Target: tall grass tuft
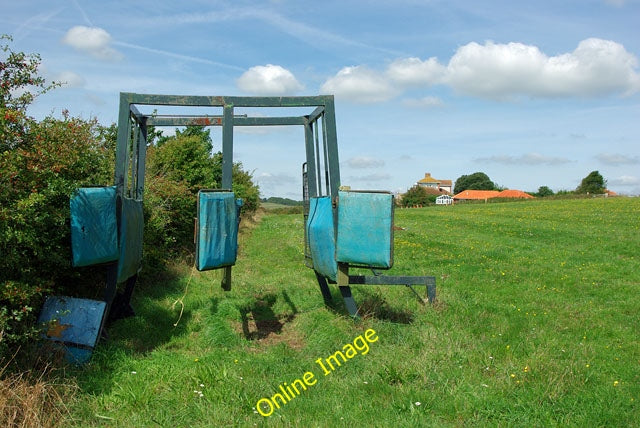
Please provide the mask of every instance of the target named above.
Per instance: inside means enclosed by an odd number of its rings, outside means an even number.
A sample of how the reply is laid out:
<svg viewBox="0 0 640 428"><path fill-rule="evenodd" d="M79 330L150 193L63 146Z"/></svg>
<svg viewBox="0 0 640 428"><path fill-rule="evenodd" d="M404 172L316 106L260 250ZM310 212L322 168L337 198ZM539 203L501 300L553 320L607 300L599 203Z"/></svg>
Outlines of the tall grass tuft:
<svg viewBox="0 0 640 428"><path fill-rule="evenodd" d="M49 365L43 369L18 373L10 373L6 365L0 368L0 426L7 427L54 427L61 426L62 421L69 418L70 414L67 405L74 399L77 389L70 379L62 381L62 377L54 375Z"/></svg>

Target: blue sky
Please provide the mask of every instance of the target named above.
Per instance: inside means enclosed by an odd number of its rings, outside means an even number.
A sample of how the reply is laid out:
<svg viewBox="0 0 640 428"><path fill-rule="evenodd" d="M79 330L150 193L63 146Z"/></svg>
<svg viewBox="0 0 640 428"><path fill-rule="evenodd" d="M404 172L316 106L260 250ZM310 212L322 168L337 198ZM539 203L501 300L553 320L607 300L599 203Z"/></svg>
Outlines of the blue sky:
<svg viewBox="0 0 640 428"><path fill-rule="evenodd" d="M1 0L0 32L14 36L13 49L42 55L42 73L50 80L66 81L66 85L39 98L29 111L35 116L60 115L63 109L83 118L97 117L103 125L116 121L119 92L200 95L335 95L342 184L355 188L404 191L429 172L438 179L454 179L481 170L500 186L532 192L545 185L555 190L573 190L588 173L596 169L607 179L609 189L625 194L640 195L640 0L520 1L417 0L308 2L291 0L253 1L159 1ZM300 128L236 129L234 155L260 184L263 196L301 197L300 167L304 159L303 134ZM215 149L220 149L220 129L212 131Z"/></svg>

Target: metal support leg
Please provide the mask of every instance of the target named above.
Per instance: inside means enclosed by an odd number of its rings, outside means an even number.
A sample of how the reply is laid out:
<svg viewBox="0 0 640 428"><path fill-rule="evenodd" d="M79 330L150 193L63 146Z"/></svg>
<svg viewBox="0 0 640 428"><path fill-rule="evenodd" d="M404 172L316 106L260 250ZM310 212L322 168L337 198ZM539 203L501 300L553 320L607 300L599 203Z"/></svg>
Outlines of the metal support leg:
<svg viewBox="0 0 640 428"><path fill-rule="evenodd" d="M344 263L338 263L337 282L341 293L345 303L345 306L349 313L352 317L357 318L358 316L358 309L356 304L352 296L351 290L349 286L349 268L348 264Z"/></svg>
<svg viewBox="0 0 640 428"><path fill-rule="evenodd" d="M123 304L129 306L127 307L131 308L131 305L130 305L133 292L135 285L137 281L137 274L127 280L124 291L122 296L122 300ZM133 310L132 308L131 311L132 315L134 315Z"/></svg>
<svg viewBox="0 0 640 428"><path fill-rule="evenodd" d="M320 289L322 293L325 304L328 305L332 302L332 296L326 280L323 276L315 272L318 283L319 283Z"/></svg>
<svg viewBox="0 0 640 428"><path fill-rule="evenodd" d="M436 297L436 281L435 277L431 276L430 277L426 277L426 281L427 293L428 300L431 304L435 303Z"/></svg>
<svg viewBox="0 0 640 428"><path fill-rule="evenodd" d="M117 262L113 263L107 267L106 280L105 288L103 297L105 302L107 303L107 312L108 312L115 297L117 290Z"/></svg>
<svg viewBox="0 0 640 428"><path fill-rule="evenodd" d="M221 285L222 289L226 291L230 291L231 289L231 270L232 270L231 266L227 266L223 268L223 277Z"/></svg>
<svg viewBox="0 0 640 428"><path fill-rule="evenodd" d="M106 278L106 282L104 291L103 298L106 303L105 313L102 320L99 333L98 338L107 336L104 328L110 316L113 301L116 295L117 289L117 262L113 263L107 267Z"/></svg>
<svg viewBox="0 0 640 428"><path fill-rule="evenodd" d="M135 313L130 303L132 295L137 279L137 273L126 280L123 293L116 293L111 305L111 309L109 315L109 320L113 321L133 316L135 316Z"/></svg>
<svg viewBox="0 0 640 428"><path fill-rule="evenodd" d="M351 290L349 286L339 286L339 288L345 303L345 306L349 313L353 318L358 318L358 309L354 300L352 296Z"/></svg>

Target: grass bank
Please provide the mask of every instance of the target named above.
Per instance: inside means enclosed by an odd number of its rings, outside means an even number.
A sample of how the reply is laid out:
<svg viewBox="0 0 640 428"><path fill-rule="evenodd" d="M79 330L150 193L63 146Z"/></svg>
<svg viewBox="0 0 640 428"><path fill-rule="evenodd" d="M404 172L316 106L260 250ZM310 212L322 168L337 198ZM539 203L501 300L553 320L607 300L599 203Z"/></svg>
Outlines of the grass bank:
<svg viewBox="0 0 640 428"><path fill-rule="evenodd" d="M134 297L137 316L116 322L109 330L110 340L100 343L89 366L72 374L80 388L62 425L69 426L394 426L501 425L540 426L559 425L634 426L640 418L640 296L640 242L640 198L598 199L433 207L396 211L395 260L393 274L437 276L438 304L423 307L411 292L401 287L353 286L354 296L364 315L360 321L350 320L334 285L334 307L325 307L312 271L303 266L303 219L297 215L266 215L243 239L230 293L220 290L220 272L199 272L177 265L171 274L159 277L147 272ZM378 340L356 349L357 353L325 376L319 363L372 328ZM288 391L293 397L265 418L256 411L257 401ZM286 388L309 372L315 377L299 395Z"/></svg>

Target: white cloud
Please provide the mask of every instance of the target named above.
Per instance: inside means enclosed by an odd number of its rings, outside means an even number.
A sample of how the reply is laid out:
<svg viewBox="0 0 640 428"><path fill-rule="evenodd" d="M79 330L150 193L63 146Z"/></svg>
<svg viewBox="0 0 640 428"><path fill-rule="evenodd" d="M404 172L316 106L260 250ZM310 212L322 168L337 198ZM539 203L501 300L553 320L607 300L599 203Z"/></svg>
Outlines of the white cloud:
<svg viewBox="0 0 640 428"><path fill-rule="evenodd" d="M324 94L335 94L337 98L341 98L358 103L373 103L386 101L396 96L398 92L392 86L387 78L381 74L364 66L355 66L351 67L345 67L339 71L336 75L328 79L321 87L320 92Z"/></svg>
<svg viewBox="0 0 640 428"><path fill-rule="evenodd" d="M640 164L640 157L636 156L630 156L621 154L607 153L601 153L595 157L601 162L608 165L625 165Z"/></svg>
<svg viewBox="0 0 640 428"><path fill-rule="evenodd" d="M292 176L288 174L280 173L274 173L264 172L255 177L256 182L261 185L265 185L271 187L280 186L284 184L288 184L295 181L299 178Z"/></svg>
<svg viewBox="0 0 640 428"><path fill-rule="evenodd" d="M301 178L284 173L278 173L262 172L256 178L254 175L254 182L259 186L261 195L273 196L276 195L282 195L284 190L291 190L292 187L302 190ZM300 199L301 193L297 193L288 192L287 195L295 199Z"/></svg>
<svg viewBox="0 0 640 428"><path fill-rule="evenodd" d="M411 99L411 98L403 100L403 104L408 107L419 108L427 108L440 107L444 105L443 101L440 98L432 96L422 97L424 98L415 99Z"/></svg>
<svg viewBox="0 0 640 428"><path fill-rule="evenodd" d="M386 74L393 81L406 86L417 86L430 85L440 83L446 72L446 68L438 62L437 58L432 57L427 60L423 61L415 57L399 59L392 62L387 69Z"/></svg>
<svg viewBox="0 0 640 428"><path fill-rule="evenodd" d="M474 159L477 161L503 164L508 165L556 165L565 164L571 162L569 159L559 157L547 156L536 153L529 153L518 156L500 155Z"/></svg>
<svg viewBox="0 0 640 428"><path fill-rule="evenodd" d="M608 185L623 186L636 186L640 185L640 178L633 176L624 175L619 177L612 180L607 180Z"/></svg>
<svg viewBox="0 0 640 428"><path fill-rule="evenodd" d="M346 163L350 168L358 169L375 168L384 166L385 164L384 160L365 156L360 156L358 157L353 157L346 161Z"/></svg>
<svg viewBox="0 0 640 428"><path fill-rule="evenodd" d="M303 89L303 86L290 71L278 65L267 64L266 66L255 66L246 71L236 82L238 87L243 91L257 95L290 95Z"/></svg>
<svg viewBox="0 0 640 428"><path fill-rule="evenodd" d="M573 52L551 57L547 56L536 47L519 43L497 44L488 41L483 45L473 42L459 48L448 64L446 82L460 92L481 97L496 98L507 98L517 95L527 95L537 97L591 96L612 93L631 93L640 90L640 74L635 70L638 65L637 58L616 42L593 38L582 41Z"/></svg>
<svg viewBox="0 0 640 428"><path fill-rule="evenodd" d="M54 76L53 80L59 82L63 83L62 87L67 88L71 88L84 87L87 81L81 76L71 71L64 71Z"/></svg>
<svg viewBox="0 0 640 428"><path fill-rule="evenodd" d="M461 93L478 97L504 100L524 96L546 98L569 97L584 97L617 94L628 95L640 91L640 74L638 70L638 59L620 44L612 41L595 38L582 40L574 51L553 56L548 56L535 46L518 43L500 44L488 41L483 45L473 42L460 47L446 65L441 65L434 56L424 61L415 57L397 59L388 66L384 73L362 65L345 67L321 86L321 93L331 93L354 102L367 103L384 102L402 93L404 89L411 87L426 87L437 84L446 85ZM404 100L405 105L427 107L440 106L440 101L432 96L418 100Z"/></svg>
<svg viewBox="0 0 640 428"><path fill-rule="evenodd" d="M97 27L75 26L66 32L62 42L83 53L87 53L96 58L111 61L122 59L122 54L110 46L112 41L111 35L104 29Z"/></svg>

